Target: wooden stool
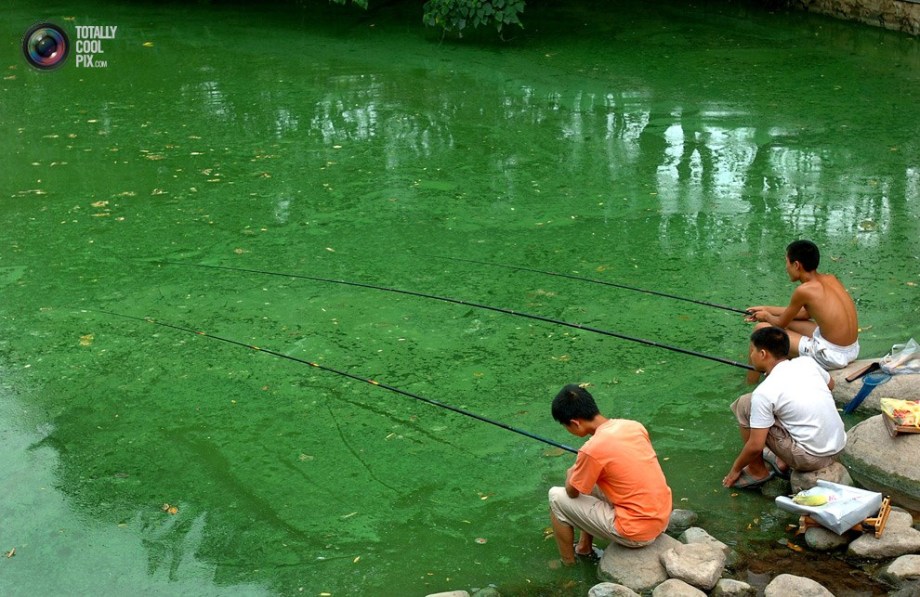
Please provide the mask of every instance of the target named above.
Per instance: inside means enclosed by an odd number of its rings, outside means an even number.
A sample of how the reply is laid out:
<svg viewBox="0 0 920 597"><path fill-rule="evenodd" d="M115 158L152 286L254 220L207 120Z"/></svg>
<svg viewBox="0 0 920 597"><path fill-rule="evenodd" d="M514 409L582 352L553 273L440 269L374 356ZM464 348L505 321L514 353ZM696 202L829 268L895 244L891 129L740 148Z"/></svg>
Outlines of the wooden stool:
<svg viewBox="0 0 920 597"><path fill-rule="evenodd" d="M867 518L850 529L861 532L873 532L876 538L881 538L891 510L890 503L890 497L884 497L878 514L874 517ZM799 527L796 534L802 534L806 532L808 528L815 527L823 527L819 522L807 515L802 515L799 520Z"/></svg>

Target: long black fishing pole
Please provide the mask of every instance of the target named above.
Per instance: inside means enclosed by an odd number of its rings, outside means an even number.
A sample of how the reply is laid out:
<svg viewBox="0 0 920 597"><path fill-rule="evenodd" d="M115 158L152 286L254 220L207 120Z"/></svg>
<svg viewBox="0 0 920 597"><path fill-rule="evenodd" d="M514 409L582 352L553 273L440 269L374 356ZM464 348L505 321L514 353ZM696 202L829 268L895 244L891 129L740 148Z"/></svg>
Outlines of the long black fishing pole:
<svg viewBox="0 0 920 597"><path fill-rule="evenodd" d="M182 326L161 321L151 318L132 316L99 309L86 309L84 310L137 321L141 321L242 347L299 363L328 372L373 385L429 404L438 407L446 409L530 438L573 453L577 453L576 449L554 441L511 426L506 424L448 404L416 394L401 389L378 381L279 352Z"/></svg>
<svg viewBox="0 0 920 597"><path fill-rule="evenodd" d="M603 280L570 274L549 271L520 266L510 265L446 256L431 256L435 258L496 267L520 271L524 271L565 278L618 288L683 301L747 315L750 313L746 310L719 304L675 295L607 281Z"/></svg>
<svg viewBox="0 0 920 597"><path fill-rule="evenodd" d="M276 276L352 286L437 300L455 304L498 312L511 315L545 322L618 338L722 363L749 370L753 370L753 366L724 358L710 355L616 332L551 318L539 315L447 297L407 290L381 286L366 283L297 274L284 273L226 266L186 263L163 260L156 263L198 267Z"/></svg>

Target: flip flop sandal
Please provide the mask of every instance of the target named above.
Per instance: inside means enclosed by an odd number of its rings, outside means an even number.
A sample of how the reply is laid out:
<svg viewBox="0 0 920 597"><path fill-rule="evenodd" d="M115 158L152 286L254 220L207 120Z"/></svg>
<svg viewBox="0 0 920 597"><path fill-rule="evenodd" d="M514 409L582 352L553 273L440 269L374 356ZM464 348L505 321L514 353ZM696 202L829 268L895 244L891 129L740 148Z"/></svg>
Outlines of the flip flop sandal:
<svg viewBox="0 0 920 597"><path fill-rule="evenodd" d="M790 478L791 469L788 469L784 471L778 466L777 455L768 448L764 448L762 456L765 462L775 473L777 477L787 480Z"/></svg>
<svg viewBox="0 0 920 597"><path fill-rule="evenodd" d="M585 560L593 562L598 562L603 554L603 550L602 550L595 546L592 547L592 552L584 554L577 552L577 543L574 547L576 548L575 555L577 559Z"/></svg>
<svg viewBox="0 0 920 597"><path fill-rule="evenodd" d="M775 476L775 473L772 469L766 477L759 479L750 474L745 467L742 471L739 477L731 487L738 489L751 489L758 488L769 481Z"/></svg>

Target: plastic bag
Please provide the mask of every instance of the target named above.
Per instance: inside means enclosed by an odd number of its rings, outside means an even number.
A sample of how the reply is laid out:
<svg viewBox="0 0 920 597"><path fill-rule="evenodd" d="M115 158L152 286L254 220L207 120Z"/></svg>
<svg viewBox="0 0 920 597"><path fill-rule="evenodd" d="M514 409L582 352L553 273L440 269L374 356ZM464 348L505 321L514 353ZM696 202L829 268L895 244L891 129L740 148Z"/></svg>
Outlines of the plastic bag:
<svg viewBox="0 0 920 597"><path fill-rule="evenodd" d="M889 374L920 373L920 346L912 337L906 344L895 344L887 355L881 359L880 364L881 369Z"/></svg>
<svg viewBox="0 0 920 597"><path fill-rule="evenodd" d="M912 426L920 428L920 401L907 400L890 398L883 398L880 400L882 412L893 420L896 425L903 426Z"/></svg>
<svg viewBox="0 0 920 597"><path fill-rule="evenodd" d="M806 514L823 526L837 534L841 535L856 525L879 511L883 500L882 494L848 486L833 483L819 479L816 486L808 491L812 495L819 493L827 495L828 502L820 506L806 506L797 504L787 496L780 496L775 499L775 504L781 509L798 514Z"/></svg>

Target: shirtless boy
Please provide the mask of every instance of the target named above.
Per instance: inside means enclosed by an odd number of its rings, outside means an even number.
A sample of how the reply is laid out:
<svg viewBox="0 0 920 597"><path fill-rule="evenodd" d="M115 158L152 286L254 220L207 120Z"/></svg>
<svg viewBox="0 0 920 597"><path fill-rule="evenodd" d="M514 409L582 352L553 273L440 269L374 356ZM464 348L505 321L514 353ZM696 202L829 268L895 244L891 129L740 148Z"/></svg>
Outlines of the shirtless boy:
<svg viewBox="0 0 920 597"><path fill-rule="evenodd" d="M809 240L798 240L789 244L786 250L786 269L791 282L799 282L799 286L793 292L788 306L749 306L746 321L759 322L755 329L770 326L775 326L786 329L790 339L790 357L810 356L826 370L841 369L856 359L859 353L857 316L854 302L839 280L834 275L818 273L820 254L817 246ZM748 383L755 383L759 377L759 372L751 370L748 374Z"/></svg>

